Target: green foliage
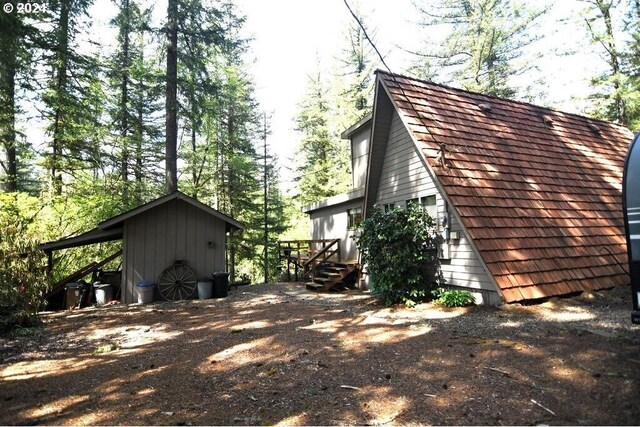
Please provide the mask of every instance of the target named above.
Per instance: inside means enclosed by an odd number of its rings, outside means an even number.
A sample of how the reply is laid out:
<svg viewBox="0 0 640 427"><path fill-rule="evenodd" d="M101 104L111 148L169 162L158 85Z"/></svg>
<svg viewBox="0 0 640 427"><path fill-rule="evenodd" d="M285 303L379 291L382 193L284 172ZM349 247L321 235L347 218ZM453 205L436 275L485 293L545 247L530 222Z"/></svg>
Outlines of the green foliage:
<svg viewBox="0 0 640 427"><path fill-rule="evenodd" d="M437 246L440 238L433 232L434 220L419 208L410 208L406 210L394 209L386 213L376 209L363 221L361 234L357 242L363 261L370 275L372 292L383 297L386 306L401 302L408 306L412 306L428 296L430 292L440 281L438 253Z"/></svg>
<svg viewBox="0 0 640 427"><path fill-rule="evenodd" d="M333 84L338 87L337 104L342 120L339 125L345 130L372 111L374 70L379 61L371 44L365 37L365 31L370 38L375 38L375 29L367 28L368 16L362 12L362 8L358 4L354 4L355 13L366 30L351 18L344 32L343 40L344 46L339 57L339 81Z"/></svg>
<svg viewBox="0 0 640 427"><path fill-rule="evenodd" d="M540 38L540 32L535 28L540 17L548 11L544 8L532 7L523 2L512 0L472 0L466 1L442 0L435 4L431 2L423 7L418 7L422 20L422 24L428 31L429 42L420 54L420 61L414 65L413 72L421 77L449 83L455 82L468 90L506 98L515 98L517 91L509 80L512 76L520 74L534 67L537 58L525 58L527 47ZM447 34L444 40L434 39L433 32Z"/></svg>
<svg viewBox="0 0 640 427"><path fill-rule="evenodd" d="M306 95L299 105L299 111L296 121L296 130L301 134L301 141L296 152L298 161L296 178L299 186L299 202L304 205L338 194L347 190L349 181L348 171L349 167L349 154L347 144L340 140L339 133L342 129L338 130L334 122L331 114L334 101L329 95L329 91L319 71L316 76L309 79Z"/></svg>
<svg viewBox="0 0 640 427"><path fill-rule="evenodd" d="M436 303L443 305L447 307L461 307L469 305L473 305L475 302L475 298L469 291L463 290L447 290L443 288L438 288L432 292Z"/></svg>
<svg viewBox="0 0 640 427"><path fill-rule="evenodd" d="M629 127L632 131L638 131L640 127L640 97L638 90L640 86L640 54L638 49L640 45L640 9L637 2L615 2L600 0L585 1L586 6L582 11L582 16L593 47L599 52L603 62L606 66L602 72L592 78L592 91L589 97L591 107L589 113L600 119L615 121Z"/></svg>
<svg viewBox="0 0 640 427"><path fill-rule="evenodd" d="M49 284L45 271L46 259L43 253L37 249L39 230L35 223L35 216L38 212L38 200L22 193L11 193L9 194L0 194L0 328L4 331L11 329L16 326L26 327L33 326L35 314L42 305L44 293L48 290Z"/></svg>

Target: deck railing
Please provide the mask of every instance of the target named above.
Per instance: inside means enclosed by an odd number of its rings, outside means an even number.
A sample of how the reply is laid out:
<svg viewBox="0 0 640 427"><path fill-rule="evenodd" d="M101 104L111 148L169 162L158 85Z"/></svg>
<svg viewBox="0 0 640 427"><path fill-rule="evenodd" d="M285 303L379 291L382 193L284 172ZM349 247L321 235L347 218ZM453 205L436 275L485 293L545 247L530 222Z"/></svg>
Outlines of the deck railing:
<svg viewBox="0 0 640 427"><path fill-rule="evenodd" d="M341 260L339 239L316 239L314 240L288 240L278 241L278 253L280 264L286 263L286 269L287 279L291 282L291 267L294 267L296 281L299 281L299 273L301 269L303 277L307 277L310 272L321 262L325 262L332 257L337 256L337 261Z"/></svg>

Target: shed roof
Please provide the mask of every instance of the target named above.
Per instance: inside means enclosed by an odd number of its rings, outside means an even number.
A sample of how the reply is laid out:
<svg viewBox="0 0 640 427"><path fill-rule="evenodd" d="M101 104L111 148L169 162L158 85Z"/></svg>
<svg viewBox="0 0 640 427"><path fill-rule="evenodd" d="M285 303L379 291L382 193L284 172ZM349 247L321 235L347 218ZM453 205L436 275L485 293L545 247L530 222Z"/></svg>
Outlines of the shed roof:
<svg viewBox="0 0 640 427"><path fill-rule="evenodd" d="M122 239L123 235L123 225L126 220L139 215L173 200L182 200L199 209L200 209L213 216L224 221L227 225L227 230L232 229L244 229L243 225L230 217L221 213L214 209L179 191L176 191L172 193L154 200L121 214L104 221L95 228L79 235L41 244L39 248L46 252L114 240Z"/></svg>
<svg viewBox="0 0 640 427"><path fill-rule="evenodd" d="M215 217L224 221L227 225L227 229L235 229L244 230L244 226L240 223L232 218L218 211L179 191L176 191L172 193L159 198L142 205L119 215L104 221L99 224L98 228L106 230L114 228L121 227L125 220L139 215L143 213L173 200L182 200L203 211Z"/></svg>
<svg viewBox="0 0 640 427"><path fill-rule="evenodd" d="M619 125L527 104L469 92L378 70L377 77L379 84L376 104L384 93L399 113L427 167L459 216L463 225L507 302L539 298L592 289L600 289L629 283L626 261L627 256L621 200L621 187L624 159L632 138L630 131ZM435 163L441 144L446 148L446 166Z"/></svg>

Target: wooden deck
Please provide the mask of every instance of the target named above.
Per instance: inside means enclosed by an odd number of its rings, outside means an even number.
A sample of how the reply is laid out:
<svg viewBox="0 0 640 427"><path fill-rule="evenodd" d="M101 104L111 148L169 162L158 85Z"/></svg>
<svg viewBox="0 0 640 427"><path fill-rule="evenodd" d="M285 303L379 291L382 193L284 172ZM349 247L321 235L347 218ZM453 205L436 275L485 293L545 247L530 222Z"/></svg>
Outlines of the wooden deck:
<svg viewBox="0 0 640 427"><path fill-rule="evenodd" d="M325 239L323 240L294 240L278 242L278 250L280 263L286 270L287 280L292 282L292 271L296 281L304 281L308 289L327 291L337 286L356 284L359 277L360 266L357 260L342 260L340 252L340 239Z"/></svg>

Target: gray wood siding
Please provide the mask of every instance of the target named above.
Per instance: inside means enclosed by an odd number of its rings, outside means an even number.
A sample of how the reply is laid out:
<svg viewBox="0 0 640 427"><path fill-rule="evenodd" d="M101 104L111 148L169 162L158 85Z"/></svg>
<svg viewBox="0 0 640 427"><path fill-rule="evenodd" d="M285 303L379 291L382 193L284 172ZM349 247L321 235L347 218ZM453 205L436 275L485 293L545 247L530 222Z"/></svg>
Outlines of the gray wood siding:
<svg viewBox="0 0 640 427"><path fill-rule="evenodd" d="M364 187L366 183L366 170L368 162L368 156L370 132L370 126L367 126L351 136L351 150L352 172L352 184L354 189Z"/></svg>
<svg viewBox="0 0 640 427"><path fill-rule="evenodd" d="M382 205L393 202L396 206L405 207L405 200L430 195L436 195L436 202L438 217L442 216L445 211L445 202L442 196L438 191L431 176L418 155L416 148L398 114L394 111L389 132L389 136L381 172L375 204ZM442 262L442 271L447 283L452 286L468 288L476 294L477 302L495 304L499 299L495 287L469 242L453 209L449 208L450 230L459 232L461 238L457 240L451 240L448 247L450 258Z"/></svg>
<svg viewBox="0 0 640 427"><path fill-rule="evenodd" d="M182 260L193 269L198 277L207 276L216 271L222 271L225 267L225 222L181 200L174 200L166 204L125 221L124 229L123 276L122 298L124 303L136 302L137 298L135 285L143 281L156 282L162 271L176 260ZM214 242L214 248L208 248L208 241Z"/></svg>
<svg viewBox="0 0 640 427"><path fill-rule="evenodd" d="M341 259L345 261L357 260L357 248L354 240L352 236L357 232L353 230L348 230L348 220L347 209L358 207L362 207L363 202L360 198L359 200L345 203L316 211L310 214L312 233L312 239L331 239L340 238Z"/></svg>
<svg viewBox="0 0 640 427"><path fill-rule="evenodd" d="M385 161L385 154L387 142L389 139L389 130L391 126L391 120L396 111L387 95L380 96L386 92L381 83L378 83L376 87L376 105L374 111L368 162L367 173L367 180L365 192L365 197L364 216L367 217L367 212L372 209L375 202L380 182L380 173L378 173L382 168Z"/></svg>

